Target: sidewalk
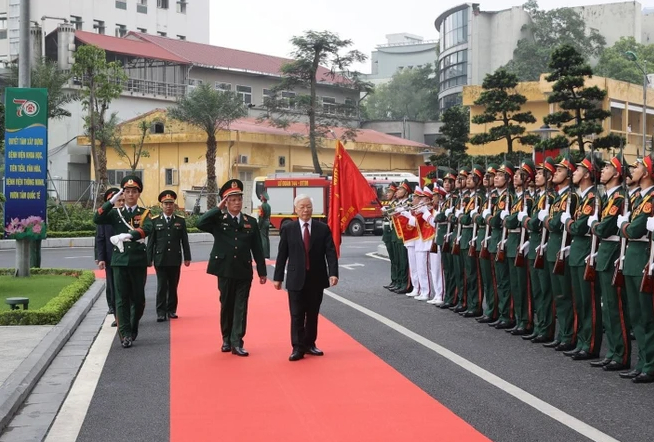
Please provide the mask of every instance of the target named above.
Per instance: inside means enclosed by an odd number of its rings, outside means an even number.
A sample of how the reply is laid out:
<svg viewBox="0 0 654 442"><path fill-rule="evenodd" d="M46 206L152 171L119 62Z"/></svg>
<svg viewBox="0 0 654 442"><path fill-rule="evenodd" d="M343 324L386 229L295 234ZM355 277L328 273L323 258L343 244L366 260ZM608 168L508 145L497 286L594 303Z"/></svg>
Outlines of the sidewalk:
<svg viewBox="0 0 654 442"><path fill-rule="evenodd" d="M105 285L104 280L96 280L86 293L75 304L56 326L0 326L0 354L2 354L2 364L0 364L0 435L53 360L69 339L87 314L95 302L104 291Z"/></svg>

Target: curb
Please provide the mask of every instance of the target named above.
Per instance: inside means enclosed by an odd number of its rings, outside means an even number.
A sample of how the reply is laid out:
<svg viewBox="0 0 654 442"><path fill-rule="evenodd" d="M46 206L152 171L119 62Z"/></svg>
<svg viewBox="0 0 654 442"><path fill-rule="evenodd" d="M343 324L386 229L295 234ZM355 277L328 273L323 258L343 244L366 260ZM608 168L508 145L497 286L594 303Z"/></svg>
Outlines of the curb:
<svg viewBox="0 0 654 442"><path fill-rule="evenodd" d="M16 412L26 399L52 361L74 332L104 290L105 284L104 280L96 280L83 296L76 302L57 325L53 327L36 347L8 378L0 388L0 432L2 432L9 423Z"/></svg>
<svg viewBox="0 0 654 442"><path fill-rule="evenodd" d="M95 247L95 238L91 237L84 237L82 238L52 238L43 240L41 246L43 248L58 248L81 247ZM191 233L189 236L189 243L208 242L213 242L213 236L208 233ZM0 250L8 250L16 248L16 240L0 240Z"/></svg>

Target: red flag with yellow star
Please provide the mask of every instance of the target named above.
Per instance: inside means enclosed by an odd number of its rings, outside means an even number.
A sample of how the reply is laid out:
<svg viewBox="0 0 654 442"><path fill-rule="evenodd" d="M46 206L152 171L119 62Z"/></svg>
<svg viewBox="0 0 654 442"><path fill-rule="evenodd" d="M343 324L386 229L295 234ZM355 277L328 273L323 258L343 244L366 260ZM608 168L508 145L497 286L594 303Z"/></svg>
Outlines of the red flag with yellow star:
<svg viewBox="0 0 654 442"><path fill-rule="evenodd" d="M328 219L328 224L331 229L338 257L340 254L341 235L355 216L362 211L362 208L370 205L371 201L377 201L377 194L359 170L340 141L337 141L330 192L330 201Z"/></svg>

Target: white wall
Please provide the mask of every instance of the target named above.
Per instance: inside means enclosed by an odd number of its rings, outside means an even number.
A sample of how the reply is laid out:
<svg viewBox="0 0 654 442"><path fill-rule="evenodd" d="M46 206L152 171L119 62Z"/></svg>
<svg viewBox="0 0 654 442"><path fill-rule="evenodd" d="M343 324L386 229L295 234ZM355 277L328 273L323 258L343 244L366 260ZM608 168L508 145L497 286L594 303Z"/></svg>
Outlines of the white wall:
<svg viewBox="0 0 654 442"><path fill-rule="evenodd" d="M610 47L622 37L633 37L640 43L642 36L642 6L639 2L633 1L629 2L625 2L586 6L573 7L572 9L581 15L586 25L587 31L591 29L595 29L605 37L607 47Z"/></svg>

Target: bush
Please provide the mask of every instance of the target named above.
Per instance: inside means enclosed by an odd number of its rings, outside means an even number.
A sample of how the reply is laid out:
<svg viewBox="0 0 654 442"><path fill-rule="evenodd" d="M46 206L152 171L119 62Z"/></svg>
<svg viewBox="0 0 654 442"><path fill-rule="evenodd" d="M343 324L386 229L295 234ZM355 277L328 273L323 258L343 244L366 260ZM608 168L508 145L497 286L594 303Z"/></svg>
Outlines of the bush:
<svg viewBox="0 0 654 442"><path fill-rule="evenodd" d="M84 295L91 286L95 280L95 275L92 271L84 270L58 269L31 269L31 273L36 275L41 274L74 276L78 278L75 282L62 289L58 296L54 297L44 306L37 310L13 310L0 313L0 325L54 325L58 324L67 311L71 308L80 297ZM0 275L13 275L15 270L13 269L0 269Z"/></svg>
<svg viewBox="0 0 654 442"><path fill-rule="evenodd" d="M94 230L85 230L81 231L56 232L49 231L47 236L50 238L74 238L91 237L95 237L96 231Z"/></svg>
<svg viewBox="0 0 654 442"><path fill-rule="evenodd" d="M81 231L91 231L95 232L96 227L93 221L94 210L91 208L86 208L80 204L65 204L66 213L61 205L49 205L48 210L48 237L50 237L52 232Z"/></svg>

